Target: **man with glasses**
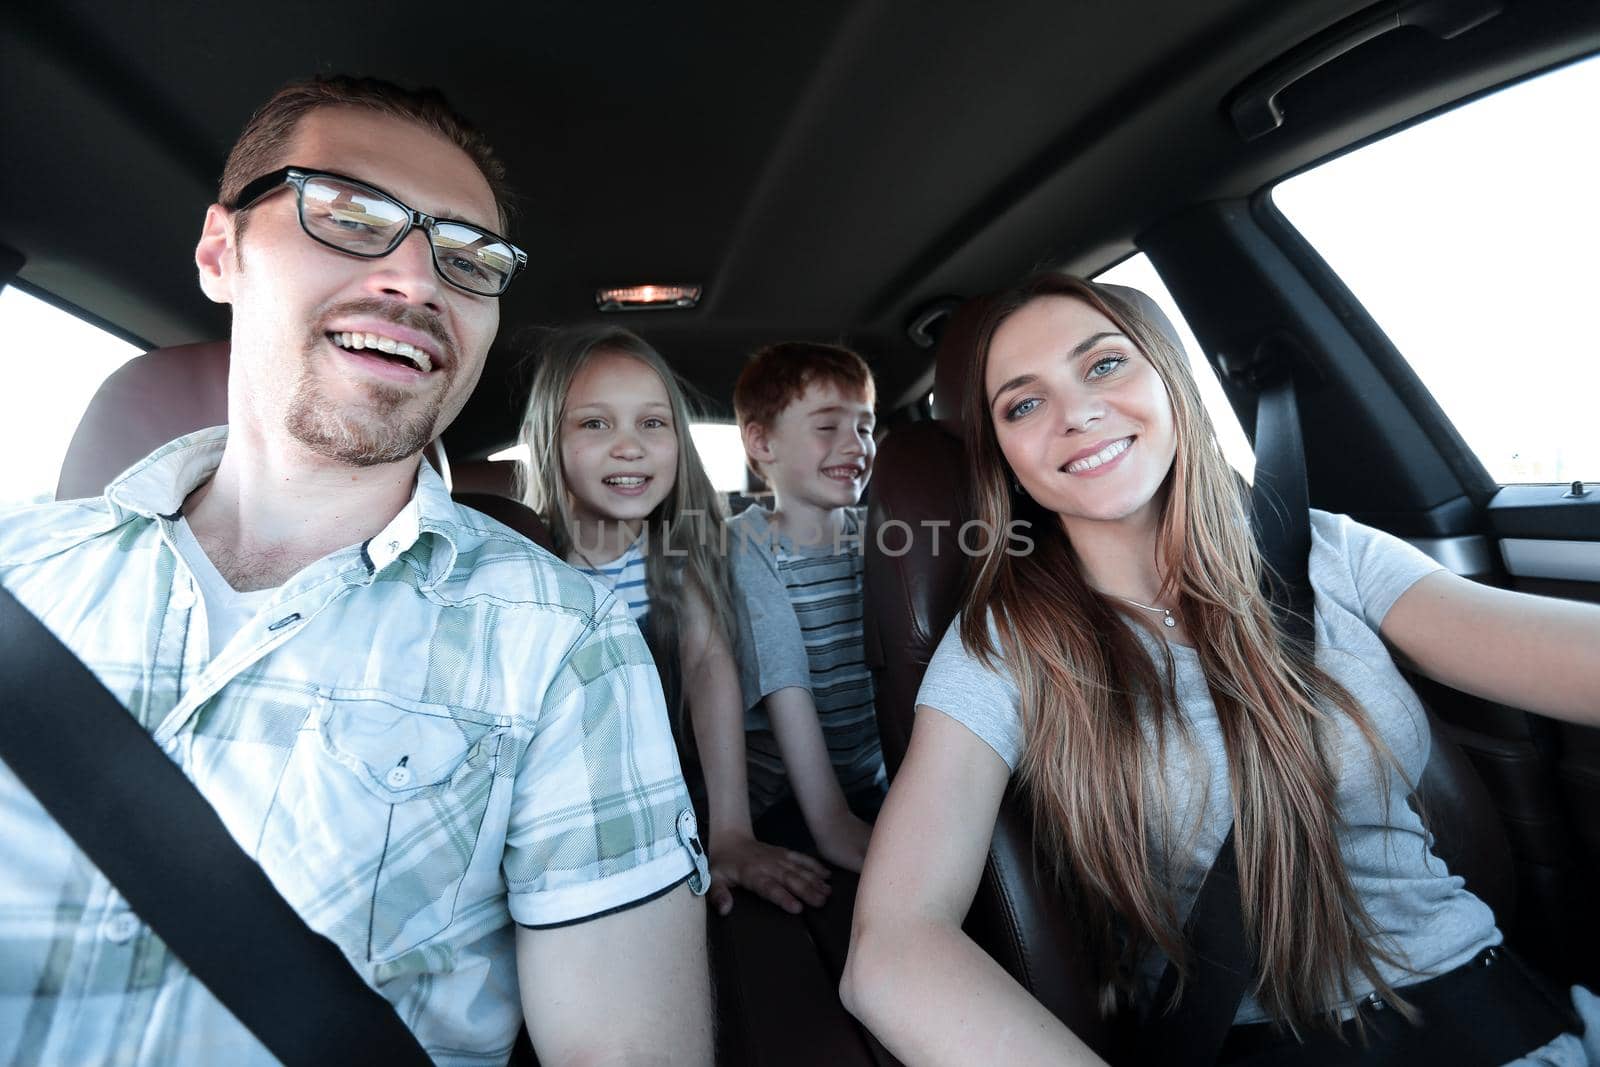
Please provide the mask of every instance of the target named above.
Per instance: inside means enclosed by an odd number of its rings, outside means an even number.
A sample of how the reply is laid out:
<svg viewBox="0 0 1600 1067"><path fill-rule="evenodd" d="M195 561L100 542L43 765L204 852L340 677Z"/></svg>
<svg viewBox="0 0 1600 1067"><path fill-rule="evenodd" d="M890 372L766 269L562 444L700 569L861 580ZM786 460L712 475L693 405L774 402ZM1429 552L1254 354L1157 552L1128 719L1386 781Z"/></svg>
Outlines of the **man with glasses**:
<svg viewBox="0 0 1600 1067"><path fill-rule="evenodd" d="M285 87L253 117L227 160L219 203L209 207L195 257L204 294L233 308L228 426L174 440L119 477L101 499L31 508L0 522L0 580L75 650L185 772L296 911L382 993L439 1064L503 1063L524 1018L543 1062L709 1062L710 1030L702 900L707 875L652 661L623 604L505 528L457 506L420 452L460 412L480 373L499 322L498 299L528 259L509 239L503 171L485 142L434 94L339 77ZM266 1065L273 1059L165 948L1 764L0 1062Z"/></svg>

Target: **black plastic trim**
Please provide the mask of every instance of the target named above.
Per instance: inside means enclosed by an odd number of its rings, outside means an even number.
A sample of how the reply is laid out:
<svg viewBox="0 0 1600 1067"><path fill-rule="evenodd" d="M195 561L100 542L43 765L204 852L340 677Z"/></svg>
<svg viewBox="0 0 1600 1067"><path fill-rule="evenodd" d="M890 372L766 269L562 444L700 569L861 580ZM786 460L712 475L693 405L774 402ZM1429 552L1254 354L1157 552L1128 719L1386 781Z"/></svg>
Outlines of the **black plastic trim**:
<svg viewBox="0 0 1600 1067"><path fill-rule="evenodd" d="M1510 485L1502 487L1488 503L1485 513L1488 526L1498 537L1519 537L1558 540L1600 541L1600 486L1596 486L1587 497L1577 498L1563 495L1569 491L1569 483L1531 485Z"/></svg>
<svg viewBox="0 0 1600 1067"><path fill-rule="evenodd" d="M158 346L115 324L19 277L12 277L3 288L14 288L118 339L139 348L141 352L148 352Z"/></svg>

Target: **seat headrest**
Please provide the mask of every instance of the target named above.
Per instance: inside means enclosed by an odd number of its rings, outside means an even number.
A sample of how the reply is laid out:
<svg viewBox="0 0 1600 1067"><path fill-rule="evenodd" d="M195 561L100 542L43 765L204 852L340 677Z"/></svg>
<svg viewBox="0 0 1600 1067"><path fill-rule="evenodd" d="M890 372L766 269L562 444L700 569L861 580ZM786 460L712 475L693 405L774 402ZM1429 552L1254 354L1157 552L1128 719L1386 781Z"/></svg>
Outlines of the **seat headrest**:
<svg viewBox="0 0 1600 1067"><path fill-rule="evenodd" d="M57 500L99 496L116 476L160 446L182 435L228 422L228 388L230 341L209 341L152 350L127 362L104 381L89 403L64 458L56 492ZM449 487L450 473L441 442L435 439L424 452Z"/></svg>
<svg viewBox="0 0 1600 1067"><path fill-rule="evenodd" d="M230 344L225 340L157 349L129 361L105 380L88 405L64 458L56 495L60 500L99 496L117 475L161 445L184 434L227 422L227 387Z"/></svg>
<svg viewBox="0 0 1600 1067"><path fill-rule="evenodd" d="M933 396L933 415L952 433L961 433L962 407L972 371L976 364L979 333L994 296L984 295L967 300L953 312L941 333L937 350ZM1176 330L1167 315L1151 297L1138 289L1114 284L1096 284L1099 289L1139 310L1180 353L1184 350Z"/></svg>

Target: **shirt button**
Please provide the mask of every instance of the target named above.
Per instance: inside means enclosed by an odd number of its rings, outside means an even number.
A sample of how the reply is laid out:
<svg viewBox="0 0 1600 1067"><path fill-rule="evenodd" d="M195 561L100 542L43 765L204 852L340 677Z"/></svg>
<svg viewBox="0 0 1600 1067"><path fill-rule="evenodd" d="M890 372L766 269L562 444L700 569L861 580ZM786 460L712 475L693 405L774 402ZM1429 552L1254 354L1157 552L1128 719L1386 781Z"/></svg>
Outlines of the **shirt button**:
<svg viewBox="0 0 1600 1067"><path fill-rule="evenodd" d="M142 924L136 915L130 912L122 912L107 920L103 927L103 934L106 939L115 944L123 944L131 940L139 931Z"/></svg>
<svg viewBox="0 0 1600 1067"><path fill-rule="evenodd" d="M398 789L404 788L409 785L412 779L412 772L408 767L396 766L389 771L386 776L386 782L391 788Z"/></svg>
<svg viewBox="0 0 1600 1067"><path fill-rule="evenodd" d="M187 585L174 585L169 601L170 608L177 610L187 610L194 606L196 599L192 588Z"/></svg>

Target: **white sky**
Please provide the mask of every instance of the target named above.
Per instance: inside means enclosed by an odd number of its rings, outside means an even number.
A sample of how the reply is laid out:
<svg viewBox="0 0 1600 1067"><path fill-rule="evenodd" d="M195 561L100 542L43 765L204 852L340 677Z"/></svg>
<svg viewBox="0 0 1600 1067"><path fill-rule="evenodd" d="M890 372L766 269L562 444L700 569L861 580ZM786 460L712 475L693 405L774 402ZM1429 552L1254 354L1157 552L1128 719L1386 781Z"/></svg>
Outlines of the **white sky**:
<svg viewBox="0 0 1600 1067"><path fill-rule="evenodd" d="M0 499L0 508L53 498L60 465L83 410L104 378L141 350L10 286L0 289L0 358L4 365L4 388L0 390Z"/></svg>
<svg viewBox="0 0 1600 1067"><path fill-rule="evenodd" d="M1489 472L1501 482L1600 481L1600 336L1593 311L1600 302L1600 138L1594 132L1600 109L1600 56L1483 99L1290 179L1273 191L1274 201L1338 272L1422 378ZM64 454L81 413L101 380L138 350L13 288L0 289L0 351L6 383L0 398L0 508L51 497ZM1102 275L1102 280L1136 286L1153 295L1177 324L1232 463L1248 474L1253 464L1246 441L1177 309L1146 258L1137 255ZM743 488L743 458L734 427L702 423L691 431L718 488Z"/></svg>
<svg viewBox="0 0 1600 1067"><path fill-rule="evenodd" d="M1598 56L1476 102L1283 183L1273 194L1276 204L1341 276L1419 375L1494 478L1503 482L1600 481L1600 338L1593 313L1600 299L1600 68Z"/></svg>

